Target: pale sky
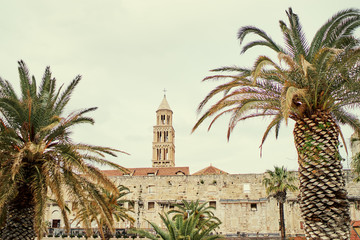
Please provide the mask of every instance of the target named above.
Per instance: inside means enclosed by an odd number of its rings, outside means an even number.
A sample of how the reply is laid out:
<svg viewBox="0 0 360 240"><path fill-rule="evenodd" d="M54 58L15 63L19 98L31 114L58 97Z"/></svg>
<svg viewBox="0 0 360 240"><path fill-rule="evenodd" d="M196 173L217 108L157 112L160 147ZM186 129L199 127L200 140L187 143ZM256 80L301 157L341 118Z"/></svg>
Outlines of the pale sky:
<svg viewBox="0 0 360 240"><path fill-rule="evenodd" d="M260 0L97 0L40 0L2 1L0 12L0 76L18 86L17 60L23 59L32 73L40 81L46 66L50 66L53 74L60 83L67 85L78 73L84 77L77 88L67 110L98 106L98 110L90 115L96 120L95 126L85 125L74 129L74 139L79 142L112 147L128 152L131 156L121 155L111 160L125 167L150 167L152 154L152 133L157 109L163 97L163 89L167 89L167 100L174 113L174 122L176 145L176 166L189 166L191 174L211 164L230 173L261 173L276 166L284 166L291 170L297 170L297 156L292 137L293 123L282 127L278 141L271 133L264 146L262 159L259 153L259 147L264 130L268 124L268 120L247 121L236 126L229 143L226 138L228 118L218 121L208 133L207 122L191 135L191 130L199 116L196 112L197 105L217 83L201 83L202 79L211 74L209 70L223 66L251 66L259 54L270 55L267 49L252 50L240 55L241 48L236 36L239 28L246 25L252 25L262 28L278 42L283 42L278 20L287 20L285 12L290 6L298 14L309 42L323 23L338 11L353 7L360 7L359 0L318 0L314 1ZM352 131L344 127L345 138L349 139Z"/></svg>

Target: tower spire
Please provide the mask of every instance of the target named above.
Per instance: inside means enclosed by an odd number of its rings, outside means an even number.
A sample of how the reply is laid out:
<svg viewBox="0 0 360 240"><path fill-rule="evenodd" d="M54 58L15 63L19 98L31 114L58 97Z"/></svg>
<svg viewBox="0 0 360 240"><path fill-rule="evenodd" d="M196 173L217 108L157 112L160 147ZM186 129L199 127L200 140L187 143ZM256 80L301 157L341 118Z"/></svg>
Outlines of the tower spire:
<svg viewBox="0 0 360 240"><path fill-rule="evenodd" d="M164 97L158 108L156 112L156 124L153 128L153 148L152 167L175 167L175 143L174 145L175 137L175 133L174 129L172 125L173 113L167 101L166 96L166 91L164 88Z"/></svg>

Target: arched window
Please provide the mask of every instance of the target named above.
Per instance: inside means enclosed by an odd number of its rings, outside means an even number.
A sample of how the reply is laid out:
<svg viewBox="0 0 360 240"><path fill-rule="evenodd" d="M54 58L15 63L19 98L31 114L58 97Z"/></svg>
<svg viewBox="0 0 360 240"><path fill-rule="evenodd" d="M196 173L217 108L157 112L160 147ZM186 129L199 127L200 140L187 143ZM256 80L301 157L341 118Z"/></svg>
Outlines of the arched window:
<svg viewBox="0 0 360 240"><path fill-rule="evenodd" d="M157 159L160 160L161 160L161 149L157 149Z"/></svg>
<svg viewBox="0 0 360 240"><path fill-rule="evenodd" d="M161 132L157 132L157 142L161 142Z"/></svg>
<svg viewBox="0 0 360 240"><path fill-rule="evenodd" d="M164 156L165 154L164 159L165 160L169 159L168 158L168 149L165 149L165 153Z"/></svg>

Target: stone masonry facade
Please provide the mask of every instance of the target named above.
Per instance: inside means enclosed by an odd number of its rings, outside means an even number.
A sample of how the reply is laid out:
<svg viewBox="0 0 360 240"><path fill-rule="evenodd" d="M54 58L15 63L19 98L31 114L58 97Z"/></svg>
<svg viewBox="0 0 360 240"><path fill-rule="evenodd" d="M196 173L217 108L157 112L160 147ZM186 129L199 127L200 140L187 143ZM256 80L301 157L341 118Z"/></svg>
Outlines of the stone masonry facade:
<svg viewBox="0 0 360 240"><path fill-rule="evenodd" d="M279 233L279 212L276 200L267 197L262 181L264 174L227 174L222 175L204 175L196 176L192 175L184 176L120 176L111 178L118 184L121 184L129 188L131 193L127 195L127 199L134 201L132 217L136 220L132 227L150 228L149 224L146 220L156 223L161 226L159 213L166 212L174 207L174 203L179 203L183 200L191 201L196 200L205 201L216 208L215 215L221 219L222 223L218 232L230 235L238 235L242 233L270 235ZM298 192L293 193L288 193L287 203L285 205L285 210L286 228L287 234L293 235L303 234L302 224L299 206L297 200ZM360 212L359 208L360 198L360 184L354 182L350 172L345 170L345 175L347 182L347 188L351 205L351 217L354 222L360 219ZM119 222L117 228L125 228L131 225L126 222Z"/></svg>

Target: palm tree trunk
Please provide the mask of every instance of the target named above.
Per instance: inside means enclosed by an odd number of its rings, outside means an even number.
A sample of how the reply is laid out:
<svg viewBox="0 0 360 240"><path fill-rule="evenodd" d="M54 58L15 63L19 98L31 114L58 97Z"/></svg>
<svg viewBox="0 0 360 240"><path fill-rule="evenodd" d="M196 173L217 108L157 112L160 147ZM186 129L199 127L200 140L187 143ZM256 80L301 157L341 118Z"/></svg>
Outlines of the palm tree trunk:
<svg viewBox="0 0 360 240"><path fill-rule="evenodd" d="M2 229L0 239L5 240L31 240L35 239L34 218L34 208L32 196L29 185L24 184L23 186L19 187L19 192L17 196L9 204L7 208L7 212L6 221L4 228Z"/></svg>
<svg viewBox="0 0 360 240"><path fill-rule="evenodd" d="M280 225L281 239L284 240L285 240L286 235L285 232L285 227L284 210L284 203L280 201L279 204L280 221Z"/></svg>
<svg viewBox="0 0 360 240"><path fill-rule="evenodd" d="M105 225L104 228L104 234L105 240L108 240L113 236L109 227Z"/></svg>
<svg viewBox="0 0 360 240"><path fill-rule="evenodd" d="M23 208L25 209L20 209L13 207L11 204L8 208L8 216L5 227L2 229L2 233L0 238L3 240L31 240L35 239L35 233L33 225L34 209L33 207Z"/></svg>
<svg viewBox="0 0 360 240"><path fill-rule="evenodd" d="M338 148L339 144L338 135L338 127L329 113L318 111L317 113L297 121L294 130L294 139L298 154L300 186L300 207L305 229L306 239L349 239L350 222L349 205L341 163L341 159Z"/></svg>

